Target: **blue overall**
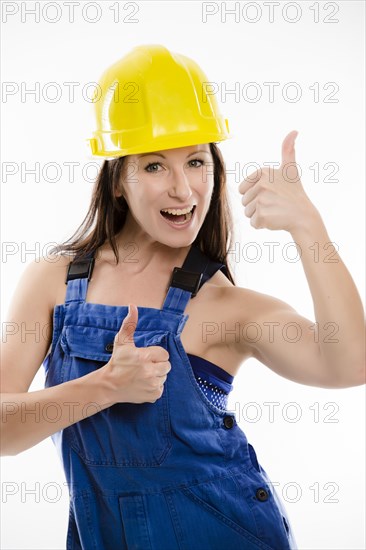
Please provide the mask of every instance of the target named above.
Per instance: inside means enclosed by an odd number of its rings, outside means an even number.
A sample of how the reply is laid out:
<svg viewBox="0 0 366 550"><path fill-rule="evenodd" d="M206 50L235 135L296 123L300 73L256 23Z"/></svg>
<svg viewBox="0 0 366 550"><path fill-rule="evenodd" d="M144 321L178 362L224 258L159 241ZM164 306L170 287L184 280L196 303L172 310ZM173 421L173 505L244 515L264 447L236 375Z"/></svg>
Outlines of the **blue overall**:
<svg viewBox="0 0 366 550"><path fill-rule="evenodd" d="M233 413L216 407L201 391L180 338L188 316L184 314L187 303L218 269L226 269L223 264L212 262L193 244L182 268L174 268L169 288L162 309L138 307L138 323L133 337L137 347L160 346L168 350L171 369L167 376L162 396L154 403L118 403L79 421L52 435L64 469L70 495L69 521L67 536L67 550L282 550L297 548L286 511L266 472L258 462L255 450L238 424ZM110 360L115 336L128 312L128 306L115 306L86 302L87 287L95 260L90 254L87 259L71 262L66 280L67 288L65 303L54 306L53 335L50 352L45 359L45 387L57 385L83 376L105 365ZM98 404L92 402L87 406L98 412Z"/></svg>

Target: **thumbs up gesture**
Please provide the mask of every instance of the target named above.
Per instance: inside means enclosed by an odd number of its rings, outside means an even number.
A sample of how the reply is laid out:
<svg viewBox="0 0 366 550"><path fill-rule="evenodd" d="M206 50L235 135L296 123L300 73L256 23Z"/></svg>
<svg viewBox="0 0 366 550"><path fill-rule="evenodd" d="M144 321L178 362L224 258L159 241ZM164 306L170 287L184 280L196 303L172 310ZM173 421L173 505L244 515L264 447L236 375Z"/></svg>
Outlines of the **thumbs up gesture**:
<svg viewBox="0 0 366 550"><path fill-rule="evenodd" d="M128 314L123 321L119 331L115 336L112 356L107 364L103 367L106 381L110 391L111 403L119 402L140 403L148 402L153 403L162 396L167 375L171 368L168 351L159 346L136 347L134 341L134 334L138 320L138 308L134 305L130 305Z"/></svg>
<svg viewBox="0 0 366 550"><path fill-rule="evenodd" d="M317 212L315 207L307 196L300 179L296 162L294 144L298 131L292 131L285 138L282 144L282 162L278 170L268 166L257 170L241 182L238 189L243 196L241 201L245 208L244 213L250 219L250 223L255 229L266 228L272 230L286 230L290 232L304 225L310 213Z"/></svg>

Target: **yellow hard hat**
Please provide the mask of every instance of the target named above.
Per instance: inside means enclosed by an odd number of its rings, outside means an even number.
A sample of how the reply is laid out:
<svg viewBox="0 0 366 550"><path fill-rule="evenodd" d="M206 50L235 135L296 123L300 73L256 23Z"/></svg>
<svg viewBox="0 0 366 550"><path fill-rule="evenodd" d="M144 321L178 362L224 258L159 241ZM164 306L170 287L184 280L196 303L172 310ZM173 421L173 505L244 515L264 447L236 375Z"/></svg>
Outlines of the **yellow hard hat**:
<svg viewBox="0 0 366 550"><path fill-rule="evenodd" d="M96 122L96 128L88 142L93 156L110 158L219 141L229 138L228 120L223 118L219 111L216 99L212 93L212 84L198 65L192 59L170 51L161 44L136 46L125 56L107 69L101 77L93 98Z"/></svg>

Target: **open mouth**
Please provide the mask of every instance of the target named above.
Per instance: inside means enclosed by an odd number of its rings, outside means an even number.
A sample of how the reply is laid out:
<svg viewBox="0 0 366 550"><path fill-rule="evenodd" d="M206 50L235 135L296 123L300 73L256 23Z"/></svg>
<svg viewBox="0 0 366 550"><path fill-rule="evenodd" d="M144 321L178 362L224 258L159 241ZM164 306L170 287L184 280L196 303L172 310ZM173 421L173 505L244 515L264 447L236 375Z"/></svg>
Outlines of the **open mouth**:
<svg viewBox="0 0 366 550"><path fill-rule="evenodd" d="M188 213L182 214L175 214L162 211L160 211L160 214L165 218L171 222L177 225L181 225L185 224L191 220L193 216L196 206L195 204Z"/></svg>

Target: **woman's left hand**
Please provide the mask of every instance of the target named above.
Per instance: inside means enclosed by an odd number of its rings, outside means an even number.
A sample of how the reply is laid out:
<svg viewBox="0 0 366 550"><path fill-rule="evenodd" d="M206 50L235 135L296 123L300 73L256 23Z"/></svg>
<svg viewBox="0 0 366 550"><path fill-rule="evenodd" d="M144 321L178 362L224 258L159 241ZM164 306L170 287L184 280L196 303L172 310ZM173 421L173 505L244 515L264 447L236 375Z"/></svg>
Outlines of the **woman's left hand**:
<svg viewBox="0 0 366 550"><path fill-rule="evenodd" d="M282 144L282 163L278 170L268 166L257 170L241 182L238 189L243 196L241 201L245 208L244 214L250 219L250 223L255 229L266 228L272 230L285 230L290 232L305 226L313 214L319 214L306 194L300 179L295 157L294 143L298 133L297 131L291 131L285 138Z"/></svg>

